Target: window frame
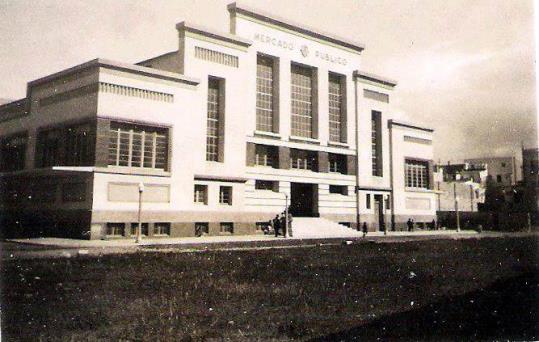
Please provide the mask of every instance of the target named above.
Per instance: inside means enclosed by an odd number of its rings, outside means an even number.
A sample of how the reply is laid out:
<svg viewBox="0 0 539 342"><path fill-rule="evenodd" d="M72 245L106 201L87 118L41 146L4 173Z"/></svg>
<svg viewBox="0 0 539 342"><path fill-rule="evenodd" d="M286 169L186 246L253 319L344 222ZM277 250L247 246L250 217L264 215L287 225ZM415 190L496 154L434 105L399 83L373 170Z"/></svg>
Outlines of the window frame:
<svg viewBox="0 0 539 342"><path fill-rule="evenodd" d="M219 188L219 204L221 205L225 205L232 206L233 196L233 187L231 186L222 186L222 184Z"/></svg>
<svg viewBox="0 0 539 342"><path fill-rule="evenodd" d="M208 205L208 185L204 184L194 184L194 203L200 205ZM202 189L202 198L197 194L201 193L197 191L197 187Z"/></svg>
<svg viewBox="0 0 539 342"><path fill-rule="evenodd" d="M418 159L412 158L405 158L404 163L404 183L406 188L417 189L430 189L430 178L429 161L425 160Z"/></svg>

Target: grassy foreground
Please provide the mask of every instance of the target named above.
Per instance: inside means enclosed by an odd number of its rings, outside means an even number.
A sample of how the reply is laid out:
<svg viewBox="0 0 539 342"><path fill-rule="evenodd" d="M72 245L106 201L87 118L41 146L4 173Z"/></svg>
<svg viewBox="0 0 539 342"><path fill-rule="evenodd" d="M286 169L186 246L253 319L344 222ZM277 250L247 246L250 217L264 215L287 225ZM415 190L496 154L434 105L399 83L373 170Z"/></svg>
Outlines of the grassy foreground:
<svg viewBox="0 0 539 342"><path fill-rule="evenodd" d="M193 253L142 253L130 255L112 255L96 258L5 261L2 266L2 340L196 340L213 338L238 340L255 339L310 339L335 340L357 338L364 340L408 338L420 340L498 338L537 340L538 277L537 242L532 237L499 239L439 240L386 244L364 243L352 245L244 251L213 251Z"/></svg>

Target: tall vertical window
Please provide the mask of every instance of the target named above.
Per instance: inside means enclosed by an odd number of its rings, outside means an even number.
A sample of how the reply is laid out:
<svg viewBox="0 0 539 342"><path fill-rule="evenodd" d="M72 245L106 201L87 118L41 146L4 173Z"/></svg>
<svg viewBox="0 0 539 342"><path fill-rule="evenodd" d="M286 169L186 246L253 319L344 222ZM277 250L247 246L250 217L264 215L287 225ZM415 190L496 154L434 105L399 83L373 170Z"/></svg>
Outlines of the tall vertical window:
<svg viewBox="0 0 539 342"><path fill-rule="evenodd" d="M405 159L405 183L406 187L419 188L429 188L429 187L428 161L422 161L409 159Z"/></svg>
<svg viewBox="0 0 539 342"><path fill-rule="evenodd" d="M291 127L292 135L303 137L311 138L313 134L313 106L312 81L313 83L312 69L296 65L292 65L291 70Z"/></svg>
<svg viewBox="0 0 539 342"><path fill-rule="evenodd" d="M65 158L67 166L87 166L92 164L91 148L92 144L90 132L90 125L88 124L67 128L66 137L66 154Z"/></svg>
<svg viewBox="0 0 539 342"><path fill-rule="evenodd" d="M377 111L371 111L371 135L372 157L372 176L383 176L382 157L382 152L381 119L382 113Z"/></svg>
<svg viewBox="0 0 539 342"><path fill-rule="evenodd" d="M219 137L220 115L220 106L219 99L220 87L219 80L210 78L208 82L207 112L207 129L206 152L206 161L219 161Z"/></svg>
<svg viewBox="0 0 539 342"><path fill-rule="evenodd" d="M343 91L341 81L341 76L329 73L329 78L329 135L330 141L337 142L344 142L344 138L342 133L343 127Z"/></svg>
<svg viewBox="0 0 539 342"><path fill-rule="evenodd" d="M166 170L168 163L168 133L167 129L154 127L125 124L112 122L109 136L109 165L143 168L161 169Z"/></svg>
<svg viewBox="0 0 539 342"><path fill-rule="evenodd" d="M15 137L11 137L0 142L0 172L20 170L24 169L25 165L25 156L27 144L27 135L20 135Z"/></svg>
<svg viewBox="0 0 539 342"><path fill-rule="evenodd" d="M274 130L273 124L274 118L273 95L274 97L273 84L274 63L272 58L261 56L257 56L257 83L256 87L257 93L256 118L256 129L262 131L273 132Z"/></svg>
<svg viewBox="0 0 539 342"><path fill-rule="evenodd" d="M37 145L39 146L39 155L38 159L39 163L38 166L43 167L57 166L62 164L61 157L61 137L62 133L60 129L52 129L39 133Z"/></svg>

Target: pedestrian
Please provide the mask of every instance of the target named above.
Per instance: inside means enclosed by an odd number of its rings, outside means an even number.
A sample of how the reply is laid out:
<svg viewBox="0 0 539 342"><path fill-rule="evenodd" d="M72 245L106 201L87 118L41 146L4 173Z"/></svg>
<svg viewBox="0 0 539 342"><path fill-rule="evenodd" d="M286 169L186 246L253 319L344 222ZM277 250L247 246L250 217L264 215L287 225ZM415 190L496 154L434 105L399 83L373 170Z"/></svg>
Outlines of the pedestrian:
<svg viewBox="0 0 539 342"><path fill-rule="evenodd" d="M408 231L411 232L413 229L413 222L411 218L409 218L407 222Z"/></svg>
<svg viewBox="0 0 539 342"><path fill-rule="evenodd" d="M436 221L433 219L431 223L432 228L433 230L437 230L436 227L437 229L436 225Z"/></svg>
<svg viewBox="0 0 539 342"><path fill-rule="evenodd" d="M275 236L276 237L278 236L280 228L280 224L279 215L276 215L273 221L273 225Z"/></svg>
<svg viewBox="0 0 539 342"><path fill-rule="evenodd" d="M282 230L282 234L286 239L287 229L286 218L285 213L281 213L280 222Z"/></svg>
<svg viewBox="0 0 539 342"><path fill-rule="evenodd" d="M367 233L368 233L367 224L366 222L363 222L362 229L363 233L363 237L366 237Z"/></svg>

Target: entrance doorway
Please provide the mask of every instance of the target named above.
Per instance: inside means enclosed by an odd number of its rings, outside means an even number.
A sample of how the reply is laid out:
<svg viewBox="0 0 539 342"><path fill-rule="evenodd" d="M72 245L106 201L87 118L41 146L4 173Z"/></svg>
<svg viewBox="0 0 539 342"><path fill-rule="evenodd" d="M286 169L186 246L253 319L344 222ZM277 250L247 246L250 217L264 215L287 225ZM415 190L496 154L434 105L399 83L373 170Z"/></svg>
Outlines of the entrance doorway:
<svg viewBox="0 0 539 342"><path fill-rule="evenodd" d="M380 231L384 231L385 223L384 210L383 195L374 195L374 205L375 221L378 225L378 230Z"/></svg>
<svg viewBox="0 0 539 342"><path fill-rule="evenodd" d="M290 205L289 209L292 216L301 217L315 217L319 216L318 209L318 184L300 183L291 183L291 188Z"/></svg>

